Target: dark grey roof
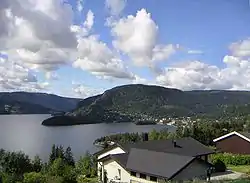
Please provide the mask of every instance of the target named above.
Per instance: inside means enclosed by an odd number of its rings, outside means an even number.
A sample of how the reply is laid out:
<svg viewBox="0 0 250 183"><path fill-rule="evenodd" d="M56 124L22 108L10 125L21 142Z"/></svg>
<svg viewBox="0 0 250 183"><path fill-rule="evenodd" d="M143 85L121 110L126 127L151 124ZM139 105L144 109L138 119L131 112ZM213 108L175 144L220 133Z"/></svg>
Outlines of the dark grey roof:
<svg viewBox="0 0 250 183"><path fill-rule="evenodd" d="M123 167L128 170L146 174L158 177L167 178L169 179L180 171L184 168L198 156L203 155L214 153L214 151L192 138L186 137L188 138L176 139L175 142L175 146L172 140L163 140L147 141L131 144L121 145L117 145L127 152L122 154L109 155L99 160L102 161L111 158L118 162Z"/></svg>
<svg viewBox="0 0 250 183"><path fill-rule="evenodd" d="M241 132L239 133L246 137L250 139L250 132Z"/></svg>
<svg viewBox="0 0 250 183"><path fill-rule="evenodd" d="M111 155L111 158L117 161L119 164L125 168L126 168L128 158L128 154L127 153L123 153L121 154L117 154Z"/></svg>
<svg viewBox="0 0 250 183"><path fill-rule="evenodd" d="M131 144L121 145L127 152L129 152L131 148L144 149L152 151L170 153L179 154L177 155L193 156L193 157L201 155L210 154L214 153L214 151L196 140L192 138L188 137L184 138L178 139L175 139L177 147L174 147L173 142L172 140L158 140L148 141Z"/></svg>
<svg viewBox="0 0 250 183"><path fill-rule="evenodd" d="M150 150L142 149L131 148L129 154L126 167L130 170L133 171L155 176L159 177L170 178L185 167L186 166L195 159L194 157L178 155L171 153L167 153L151 151Z"/></svg>

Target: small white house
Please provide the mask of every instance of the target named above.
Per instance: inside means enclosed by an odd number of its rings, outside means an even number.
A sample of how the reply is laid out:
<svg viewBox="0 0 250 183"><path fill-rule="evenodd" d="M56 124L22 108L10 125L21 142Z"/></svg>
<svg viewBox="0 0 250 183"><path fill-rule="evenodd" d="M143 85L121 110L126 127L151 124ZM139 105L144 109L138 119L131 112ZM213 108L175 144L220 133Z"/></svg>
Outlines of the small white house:
<svg viewBox="0 0 250 183"><path fill-rule="evenodd" d="M131 183L141 183L164 182L171 180L188 180L196 178L206 178L208 168L212 165L208 161L208 155L214 153L214 151L195 140L191 138L183 138L174 141L170 140L146 141L132 144L122 145L116 144L108 148L98 152L96 154L98 158L98 172L99 178L103 181L106 175L108 182Z"/></svg>

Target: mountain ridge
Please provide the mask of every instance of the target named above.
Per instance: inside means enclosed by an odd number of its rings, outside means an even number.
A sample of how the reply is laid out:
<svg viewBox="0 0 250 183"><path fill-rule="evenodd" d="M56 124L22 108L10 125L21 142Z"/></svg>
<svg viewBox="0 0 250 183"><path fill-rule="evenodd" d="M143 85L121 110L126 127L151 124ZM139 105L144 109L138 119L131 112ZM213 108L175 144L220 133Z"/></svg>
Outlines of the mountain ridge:
<svg viewBox="0 0 250 183"><path fill-rule="evenodd" d="M64 97L55 95L53 94L42 93L22 92L0 92L0 113L3 114L42 114L59 111L60 112L68 112L72 110L77 106L78 102L82 100L82 99Z"/></svg>
<svg viewBox="0 0 250 183"><path fill-rule="evenodd" d="M172 88L167 88L159 86L153 85L131 84L133 85L122 85L105 91L103 94L84 99L78 103L78 107L67 115L72 117L72 122L63 122L53 120L53 123L47 120L42 125L64 125L94 123L99 123L104 122L108 123L113 122L121 122L154 121L163 118L172 117L170 118L179 117L197 116L218 117L234 114L236 110L239 114L238 107L247 115L248 108L250 112L250 92L242 91L214 90L204 90L184 91Z"/></svg>

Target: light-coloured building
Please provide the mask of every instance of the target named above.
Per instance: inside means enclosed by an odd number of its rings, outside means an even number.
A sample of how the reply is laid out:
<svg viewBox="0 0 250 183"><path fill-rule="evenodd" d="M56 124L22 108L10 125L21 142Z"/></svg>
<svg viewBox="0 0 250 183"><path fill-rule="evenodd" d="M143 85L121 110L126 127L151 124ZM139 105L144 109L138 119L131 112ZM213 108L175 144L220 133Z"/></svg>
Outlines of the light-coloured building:
<svg viewBox="0 0 250 183"><path fill-rule="evenodd" d="M188 180L196 178L206 178L207 174L207 171L211 165L208 161L208 155L214 153L214 151L195 140L191 138L184 138L173 141L172 140L146 141L132 144L122 145L116 144L108 148L98 152L96 154L98 158L98 173L100 180L104 181L105 177L108 182L131 183L142 183L165 182L169 180Z"/></svg>

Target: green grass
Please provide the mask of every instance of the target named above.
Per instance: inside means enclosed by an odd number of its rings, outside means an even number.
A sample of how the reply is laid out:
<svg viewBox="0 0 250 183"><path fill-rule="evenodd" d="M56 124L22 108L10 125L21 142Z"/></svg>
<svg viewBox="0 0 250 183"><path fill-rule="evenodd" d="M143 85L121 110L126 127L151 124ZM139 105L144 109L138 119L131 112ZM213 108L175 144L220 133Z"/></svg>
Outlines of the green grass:
<svg viewBox="0 0 250 183"><path fill-rule="evenodd" d="M238 180L233 180L229 183L250 183L250 179L240 179Z"/></svg>
<svg viewBox="0 0 250 183"><path fill-rule="evenodd" d="M240 178L242 179L230 180L211 180L211 182L209 183L250 183L250 178ZM207 183L207 181L203 180L195 180L191 181L184 181L184 183ZM167 182L170 183L177 183L179 182L172 181ZM164 183L166 183L165 181Z"/></svg>
<svg viewBox="0 0 250 183"><path fill-rule="evenodd" d="M233 171L237 172L246 173L250 173L250 165L239 165L237 166L229 165L227 168Z"/></svg>

